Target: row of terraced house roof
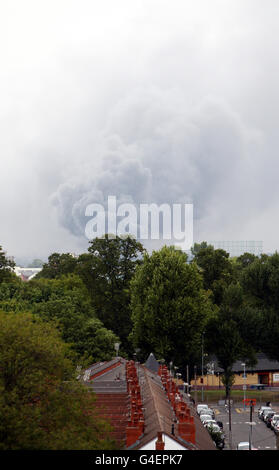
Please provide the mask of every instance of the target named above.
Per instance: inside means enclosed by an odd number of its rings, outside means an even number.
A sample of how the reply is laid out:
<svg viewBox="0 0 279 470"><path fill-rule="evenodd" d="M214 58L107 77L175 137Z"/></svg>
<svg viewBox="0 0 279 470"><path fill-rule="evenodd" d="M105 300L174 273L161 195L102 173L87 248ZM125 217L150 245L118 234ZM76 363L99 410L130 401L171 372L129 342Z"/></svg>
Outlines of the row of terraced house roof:
<svg viewBox="0 0 279 470"><path fill-rule="evenodd" d="M119 449L134 450L217 450L208 432L202 425L193 406L186 395L179 390L166 366L159 365L152 354L144 365L118 357L110 361L95 364L86 370L83 379L87 386L91 388L96 395L96 405L100 416L105 417L112 425L111 437L119 443Z"/></svg>

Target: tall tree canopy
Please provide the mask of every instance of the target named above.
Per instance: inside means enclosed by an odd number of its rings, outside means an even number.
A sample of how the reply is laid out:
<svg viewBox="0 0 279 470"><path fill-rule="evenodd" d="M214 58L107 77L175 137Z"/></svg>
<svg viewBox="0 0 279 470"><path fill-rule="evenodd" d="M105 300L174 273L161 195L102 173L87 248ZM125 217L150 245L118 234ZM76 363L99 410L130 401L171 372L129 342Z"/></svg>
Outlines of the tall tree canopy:
<svg viewBox="0 0 279 470"><path fill-rule="evenodd" d="M57 327L61 332L64 341L71 344L74 351L76 351L79 357L84 356L84 360L91 362L109 360L115 355L114 344L120 340L113 332L105 328L103 324L97 317L88 292L81 279L76 275L70 274L67 276L62 276L56 279L39 279L35 278L27 283L22 282L18 278L12 283L2 283L0 287L0 308L6 311L28 311L35 314L47 322L56 322Z"/></svg>
<svg viewBox="0 0 279 470"><path fill-rule="evenodd" d="M142 357L146 357L152 351L155 355L168 361L172 360L178 367L187 364L200 348L201 334L213 312L213 307L208 295L203 288L203 282L196 265L187 263L187 255L172 247L163 247L160 251L154 252L150 255L145 253L143 263L137 268L135 276L131 283L131 305L133 325L132 339L135 346L140 348Z"/></svg>
<svg viewBox="0 0 279 470"><path fill-rule="evenodd" d="M238 360L244 360L252 365L255 363L255 353L257 349L259 339L261 318L259 312L246 305L242 288L239 284L230 284L224 291L222 303L215 317L210 320L206 329L206 347L207 351L215 355L217 359L219 367L223 368L223 382L225 386L227 397L229 393L232 383L232 379L234 375L233 368L234 363Z"/></svg>
<svg viewBox="0 0 279 470"><path fill-rule="evenodd" d="M192 252L194 255L193 263L197 264L202 273L205 290L211 290L213 294L213 300L215 304L220 305L225 288L232 282L234 272L232 263L227 252L221 249L217 249L215 250L213 246L207 245L203 242L199 247L196 243Z"/></svg>
<svg viewBox="0 0 279 470"><path fill-rule="evenodd" d="M251 305L256 307L261 311L262 321L260 343L261 350L267 354L271 358L279 361L279 255L277 252L270 256L263 255L252 262L242 271L240 279L247 299Z"/></svg>
<svg viewBox="0 0 279 470"><path fill-rule="evenodd" d="M67 253L61 253L63 254L56 253L52 253L48 258L48 262L43 264L42 270L37 274L36 278L47 278L51 279L56 278L62 275L74 273L77 263L77 258L72 255L73 254Z"/></svg>
<svg viewBox="0 0 279 470"><path fill-rule="evenodd" d="M80 276L87 287L90 294L92 303L98 317L103 323L105 327L111 330L120 338L122 350L132 353L128 338L132 325L129 306L130 300L130 282L145 250L142 245L130 236L110 238L108 234L103 238L97 238L90 242L90 246L88 250L88 254L84 254L79 257L76 271Z"/></svg>
<svg viewBox="0 0 279 470"><path fill-rule="evenodd" d="M115 448L114 443L110 441L108 432L110 428L107 423L99 418L95 410L94 401L94 395L77 381L75 368L72 362L69 347L63 343L57 330L49 323L44 322L37 317L23 313L0 312L0 450L32 449L57 450L66 449L70 450L81 449L109 449Z"/></svg>

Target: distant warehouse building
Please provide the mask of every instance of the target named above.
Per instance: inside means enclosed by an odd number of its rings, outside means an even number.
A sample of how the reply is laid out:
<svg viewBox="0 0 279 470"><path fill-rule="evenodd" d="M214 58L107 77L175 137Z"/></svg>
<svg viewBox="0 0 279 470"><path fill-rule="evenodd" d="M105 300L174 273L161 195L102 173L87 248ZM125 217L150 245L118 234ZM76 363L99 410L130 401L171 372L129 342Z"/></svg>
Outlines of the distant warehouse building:
<svg viewBox="0 0 279 470"><path fill-rule="evenodd" d="M268 359L262 352L257 355L257 361L256 365L252 367L239 360L233 365L234 379L233 389L242 389L245 384L249 388L279 387L279 362L277 361ZM198 376L196 380L192 380L191 385L193 389L196 383L197 390L203 387L206 389L213 389L220 388L223 386L221 378L222 376L223 370L217 366L217 360L213 358L208 364L205 364L205 372L203 376Z"/></svg>

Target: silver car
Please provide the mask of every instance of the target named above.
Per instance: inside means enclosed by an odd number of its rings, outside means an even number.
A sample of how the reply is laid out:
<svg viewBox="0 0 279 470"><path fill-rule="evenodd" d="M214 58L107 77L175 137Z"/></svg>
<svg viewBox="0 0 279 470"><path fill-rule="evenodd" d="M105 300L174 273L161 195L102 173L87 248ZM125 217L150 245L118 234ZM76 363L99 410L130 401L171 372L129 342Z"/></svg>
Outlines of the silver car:
<svg viewBox="0 0 279 470"><path fill-rule="evenodd" d="M250 449L250 445L249 442L239 442L237 446L236 450L248 450ZM258 450L258 449L254 447L251 444L251 450Z"/></svg>
<svg viewBox="0 0 279 470"><path fill-rule="evenodd" d="M258 417L261 418L262 418L262 414L264 410L273 411L271 407L263 406L261 406L258 411Z"/></svg>
<svg viewBox="0 0 279 470"><path fill-rule="evenodd" d="M201 415L200 418L202 423L206 422L208 420L212 420L212 416L208 414L209 415L205 414L203 415Z"/></svg>
<svg viewBox="0 0 279 470"><path fill-rule="evenodd" d="M275 425L278 424L279 418L279 414L274 414L274 415L271 421L271 426L270 424L271 429L274 429Z"/></svg>
<svg viewBox="0 0 279 470"><path fill-rule="evenodd" d="M200 416L201 411L203 411L207 409L208 409L208 405L202 404L198 404L196 410L197 412Z"/></svg>
<svg viewBox="0 0 279 470"><path fill-rule="evenodd" d="M207 428L209 426L214 425L218 425L216 421L212 419L205 419L207 420L203 421L203 425ZM221 432L221 428L218 426L220 430Z"/></svg>
<svg viewBox="0 0 279 470"><path fill-rule="evenodd" d="M266 422L266 419L269 414L274 413L274 411L272 410L263 410L263 411L261 415L261 419L265 422Z"/></svg>
<svg viewBox="0 0 279 470"><path fill-rule="evenodd" d="M212 416L213 420L215 417L215 415L213 410L209 408L203 410L201 410L200 415L200 417L205 414L209 415L208 414Z"/></svg>

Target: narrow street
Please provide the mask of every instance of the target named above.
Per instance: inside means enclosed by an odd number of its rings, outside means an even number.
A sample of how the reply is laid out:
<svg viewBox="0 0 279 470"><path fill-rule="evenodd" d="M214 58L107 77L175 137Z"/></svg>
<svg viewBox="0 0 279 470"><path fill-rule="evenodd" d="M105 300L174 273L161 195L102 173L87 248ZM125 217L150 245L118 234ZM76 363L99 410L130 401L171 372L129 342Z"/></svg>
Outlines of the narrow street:
<svg viewBox="0 0 279 470"><path fill-rule="evenodd" d="M269 428L268 428L264 422L258 418L258 406L256 406L252 416L252 425L250 423L250 409L248 408L244 409L242 404L233 404L231 408L231 430L232 450L236 450L237 444L242 441L249 441L250 429L252 427L251 440L252 446L260 450L276 450L276 434ZM229 437L229 412L228 407L217 405L211 405L215 412L215 419L223 423L223 430L226 437L224 450L230 450ZM279 410L279 406L274 405L273 408L275 411Z"/></svg>

